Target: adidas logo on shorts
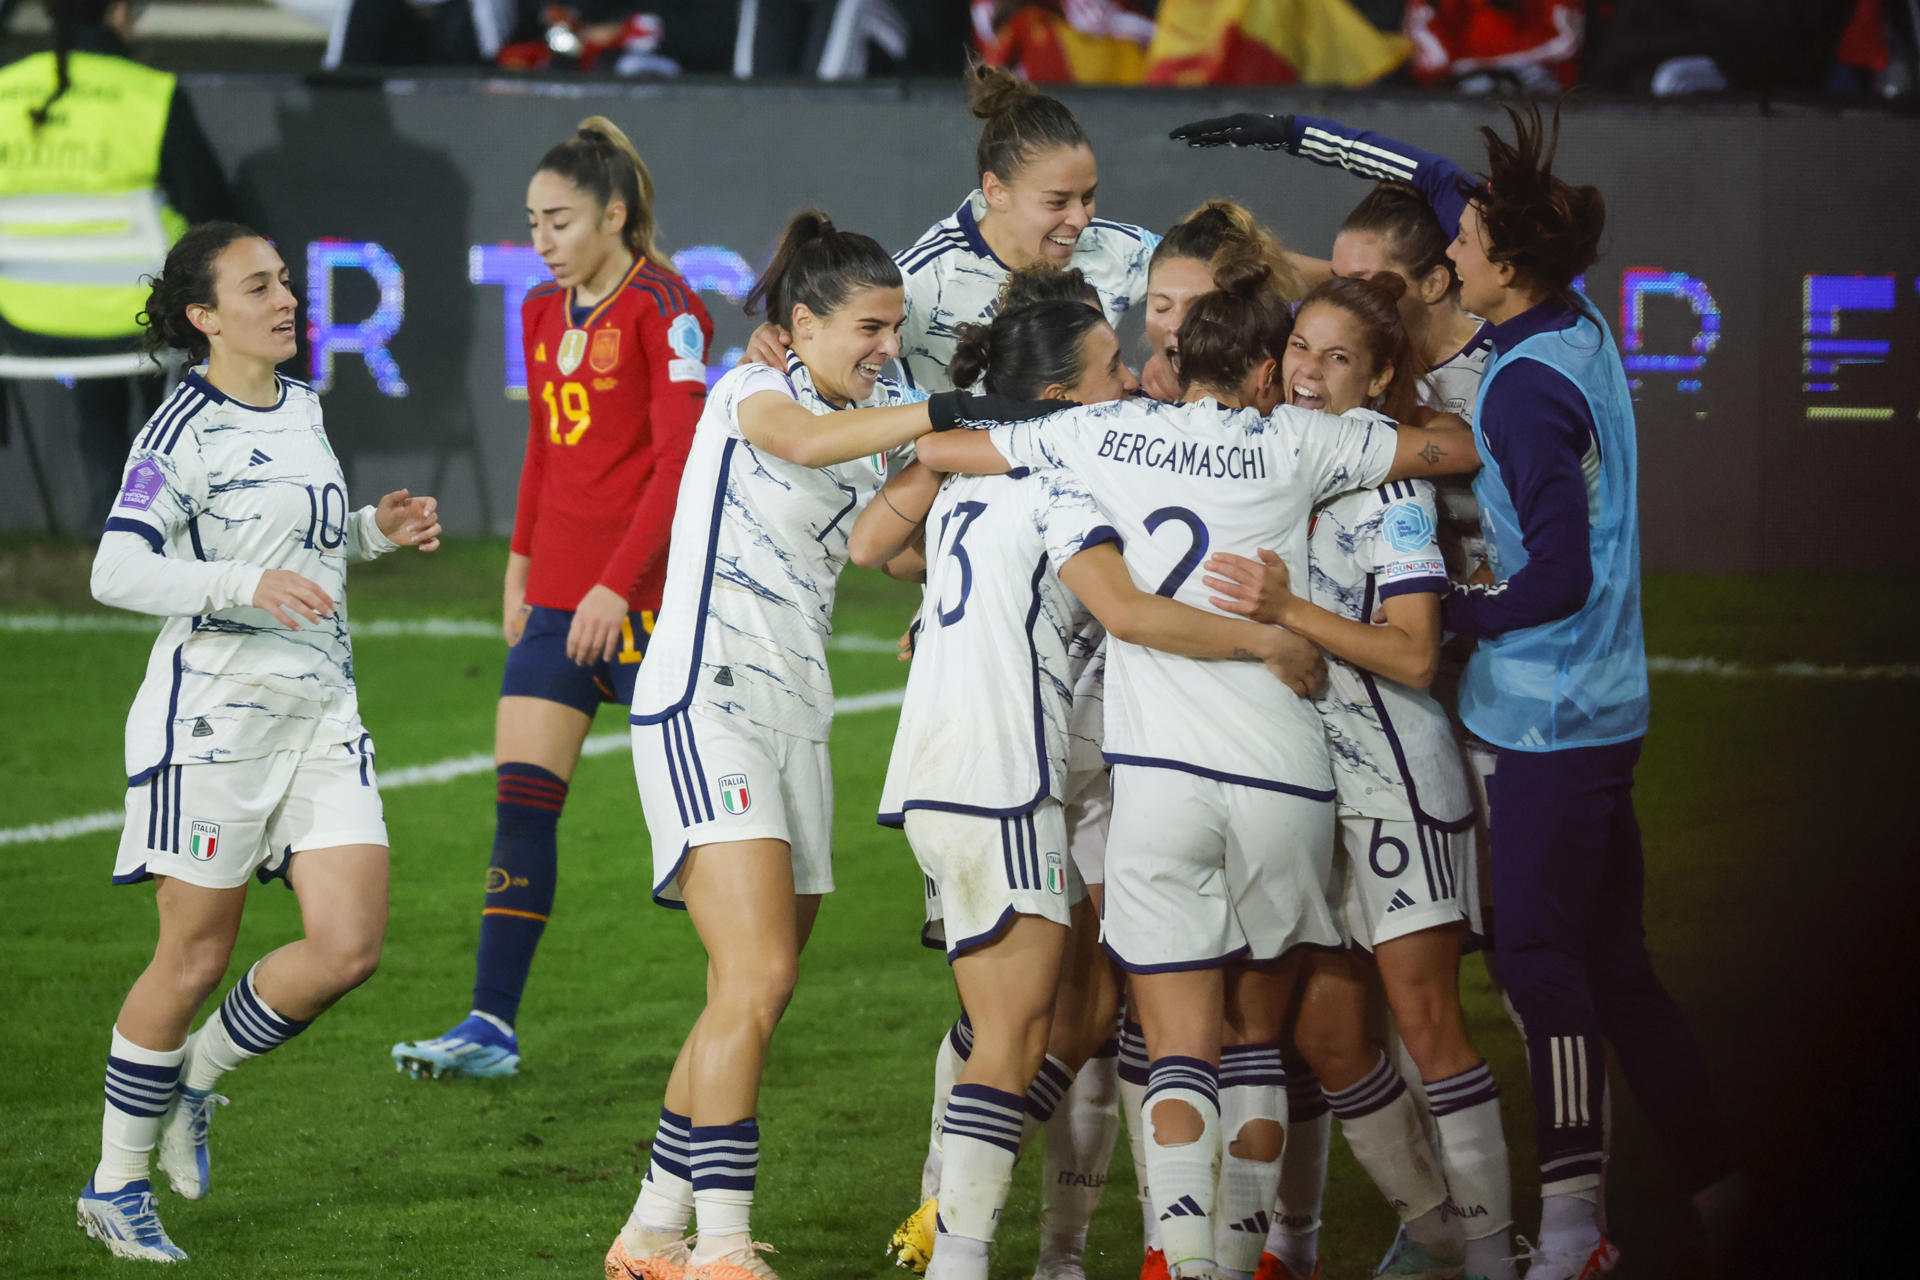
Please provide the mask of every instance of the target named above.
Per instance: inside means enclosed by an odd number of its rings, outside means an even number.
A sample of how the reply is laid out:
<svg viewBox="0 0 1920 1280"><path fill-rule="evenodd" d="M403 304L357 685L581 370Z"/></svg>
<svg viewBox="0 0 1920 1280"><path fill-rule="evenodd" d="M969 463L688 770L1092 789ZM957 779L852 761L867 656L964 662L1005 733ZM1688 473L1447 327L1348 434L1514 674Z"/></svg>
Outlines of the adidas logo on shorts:
<svg viewBox="0 0 1920 1280"><path fill-rule="evenodd" d="M1387 914L1400 909L1414 906L1415 902L1404 889L1398 889L1386 908Z"/></svg>

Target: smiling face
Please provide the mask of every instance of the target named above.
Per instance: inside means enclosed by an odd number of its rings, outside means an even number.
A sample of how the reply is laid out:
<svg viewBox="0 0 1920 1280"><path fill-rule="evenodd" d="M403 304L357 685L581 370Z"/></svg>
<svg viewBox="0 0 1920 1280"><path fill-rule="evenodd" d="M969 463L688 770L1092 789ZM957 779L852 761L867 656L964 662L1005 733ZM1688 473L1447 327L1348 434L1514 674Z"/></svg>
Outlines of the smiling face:
<svg viewBox="0 0 1920 1280"><path fill-rule="evenodd" d="M625 203L617 198L602 207L595 198L559 174L544 170L535 173L528 186L527 209L532 244L558 283L564 287L576 287L594 278L622 246L620 232L626 217Z"/></svg>
<svg viewBox="0 0 1920 1280"><path fill-rule="evenodd" d="M1461 284L1460 303L1467 311L1497 322L1510 318L1508 296L1513 279L1512 267L1489 261L1486 231L1478 203L1469 203L1461 215L1458 235L1448 247L1447 253Z"/></svg>
<svg viewBox="0 0 1920 1280"><path fill-rule="evenodd" d="M1151 350L1172 357L1177 351L1177 332L1193 302L1214 289L1214 283L1209 263L1191 257L1164 257L1152 265L1147 286L1145 326Z"/></svg>
<svg viewBox="0 0 1920 1280"><path fill-rule="evenodd" d="M298 301L290 287L288 270L274 246L260 237L245 237L228 244L213 262L214 303L211 307L195 304L186 308L189 321L208 337L213 353L223 361L233 359L258 360L274 366L294 355L297 343L295 316Z"/></svg>
<svg viewBox="0 0 1920 1280"><path fill-rule="evenodd" d="M1281 385L1288 403L1300 408L1336 414L1364 406L1385 390L1393 378L1392 365L1377 366L1359 319L1341 306L1321 302L1308 305L1297 315L1283 363Z"/></svg>
<svg viewBox="0 0 1920 1280"><path fill-rule="evenodd" d="M1071 386L1055 386L1048 389L1051 394L1042 398L1055 398L1090 404L1119 400L1136 392L1139 385L1133 372L1122 359L1119 341L1111 326L1103 321L1090 327L1080 339L1081 377Z"/></svg>
<svg viewBox="0 0 1920 1280"><path fill-rule="evenodd" d="M829 398L846 404L868 398L887 362L897 357L900 350L899 330L905 315L903 287L867 287L854 289L832 314L820 316L802 303L795 306L788 326L793 350L807 367L818 390Z"/></svg>
<svg viewBox="0 0 1920 1280"><path fill-rule="evenodd" d="M981 226L996 254L1015 270L1041 261L1063 266L1071 260L1077 240L1094 216L1098 170L1091 147L1083 145L1053 147L1030 157L1010 182L991 172L982 175L982 189L989 211Z"/></svg>

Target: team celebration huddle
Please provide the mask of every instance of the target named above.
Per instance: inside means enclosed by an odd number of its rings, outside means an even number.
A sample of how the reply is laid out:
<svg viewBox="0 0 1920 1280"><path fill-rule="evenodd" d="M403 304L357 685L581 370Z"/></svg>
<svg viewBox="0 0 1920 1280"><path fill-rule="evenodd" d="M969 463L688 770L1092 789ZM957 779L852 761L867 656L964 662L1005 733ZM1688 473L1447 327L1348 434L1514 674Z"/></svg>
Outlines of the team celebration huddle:
<svg viewBox="0 0 1920 1280"><path fill-rule="evenodd" d="M1469 164L1329 119L1241 114L1172 128L1169 181L1185 146L1242 148L1283 187L1292 156L1365 180L1331 246L1286 247L1243 206L1196 191L1192 213L1161 231L1096 216L1097 158L1069 108L1000 70L969 70L979 188L899 253L813 209L793 215L746 304L761 319L742 362L708 384L712 318L657 241L652 176L621 129L595 116L536 163L525 196L533 246L553 275L520 304L531 418L503 590L505 665L495 721L496 821L468 1013L445 1032L391 1046L394 1064L421 1079L515 1075L520 1002L556 894L558 820L600 704L626 707L655 904L686 911L706 957L704 1004L674 1056L630 1217L607 1228L606 1280L770 1280L782 1260L753 1230L764 1068L834 871L829 642L846 562L924 586L900 647L909 677L874 816L903 834L897 875L924 885L925 918L897 921L947 956L960 1010L932 1057L931 1123L921 1185L874 1187L906 1216L891 1238L852 1240L822 1275L872 1271L877 1254L934 1280L984 1280L1018 1160L1045 1162L1035 1280L1082 1280L1087 1233L1124 1128L1140 1206L1140 1277L1314 1278L1333 1128L1400 1222L1376 1274L1437 1280L1589 1280L1617 1269L1605 1219L1610 1060L1690 1190L1709 1267L1724 1263L1743 1193L1696 1041L1647 956L1632 778L1647 726L1633 406L1613 334L1575 284L1598 253L1603 195L1558 175L1558 114L1510 109ZM296 352L296 299L272 242L224 221L188 229L153 282L144 322L190 368L135 442L92 569L97 600L165 619L126 724L126 816L113 881L154 883L159 937L111 1026L100 1158L77 1202L80 1226L122 1258L184 1260L162 1224L151 1162L179 1197L206 1197L225 1075L286 1043L376 970L387 922L388 850L373 736L360 720L345 586L347 562L440 544L438 502L403 489L354 509L313 389L275 371ZM1527 1080L1497 1080L1467 1031L1458 971L1481 948L1525 1050ZM256 960L197 1027L233 956L249 881L278 879L297 896L303 935ZM1542 1218L1517 1224L1500 1089L1531 1094ZM1144 311L1145 351L1115 333L1130 310ZM795 1162L772 1114L766 1158Z"/></svg>

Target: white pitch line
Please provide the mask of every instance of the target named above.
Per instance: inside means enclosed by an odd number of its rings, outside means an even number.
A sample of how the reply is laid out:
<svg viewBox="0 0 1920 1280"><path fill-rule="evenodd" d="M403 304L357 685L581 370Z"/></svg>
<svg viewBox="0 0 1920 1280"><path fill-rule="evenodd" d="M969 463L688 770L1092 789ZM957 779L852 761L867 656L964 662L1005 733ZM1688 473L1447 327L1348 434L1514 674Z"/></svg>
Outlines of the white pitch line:
<svg viewBox="0 0 1920 1280"><path fill-rule="evenodd" d="M1741 679L1822 679L1860 681L1910 680L1920 678L1920 663L1836 664L1804 662L1754 663L1703 656L1685 657L1654 655L1648 657L1648 669L1656 674ZM96 632L156 635L158 623L141 617L110 614L0 613L0 632L39 633L77 633ZM484 620L435 616L411 618L381 618L353 622L353 633L360 638L493 638L499 635L498 625ZM835 652L893 654L897 650L897 638L848 633L831 636L828 647Z"/></svg>
<svg viewBox="0 0 1920 1280"><path fill-rule="evenodd" d="M380 772L378 780L382 792L436 784L493 770L494 764L492 753L477 753ZM0 846L44 843L117 829L125 818L122 810L111 810L45 823L0 830ZM836 712L851 715L901 706L905 689L895 688L836 698ZM582 743L582 756L597 756L629 750L630 738L624 731L591 735Z"/></svg>

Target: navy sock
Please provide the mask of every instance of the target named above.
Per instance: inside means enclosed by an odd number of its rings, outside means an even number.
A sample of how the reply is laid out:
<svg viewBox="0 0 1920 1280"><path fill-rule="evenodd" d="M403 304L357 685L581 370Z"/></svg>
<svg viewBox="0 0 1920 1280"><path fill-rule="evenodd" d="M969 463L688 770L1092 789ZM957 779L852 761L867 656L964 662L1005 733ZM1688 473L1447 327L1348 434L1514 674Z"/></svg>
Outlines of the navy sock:
<svg viewBox="0 0 1920 1280"><path fill-rule="evenodd" d="M568 782L534 764L508 763L497 766L496 831L483 906L472 1007L513 1025L536 948L551 912L557 876L557 823L567 795Z"/></svg>

